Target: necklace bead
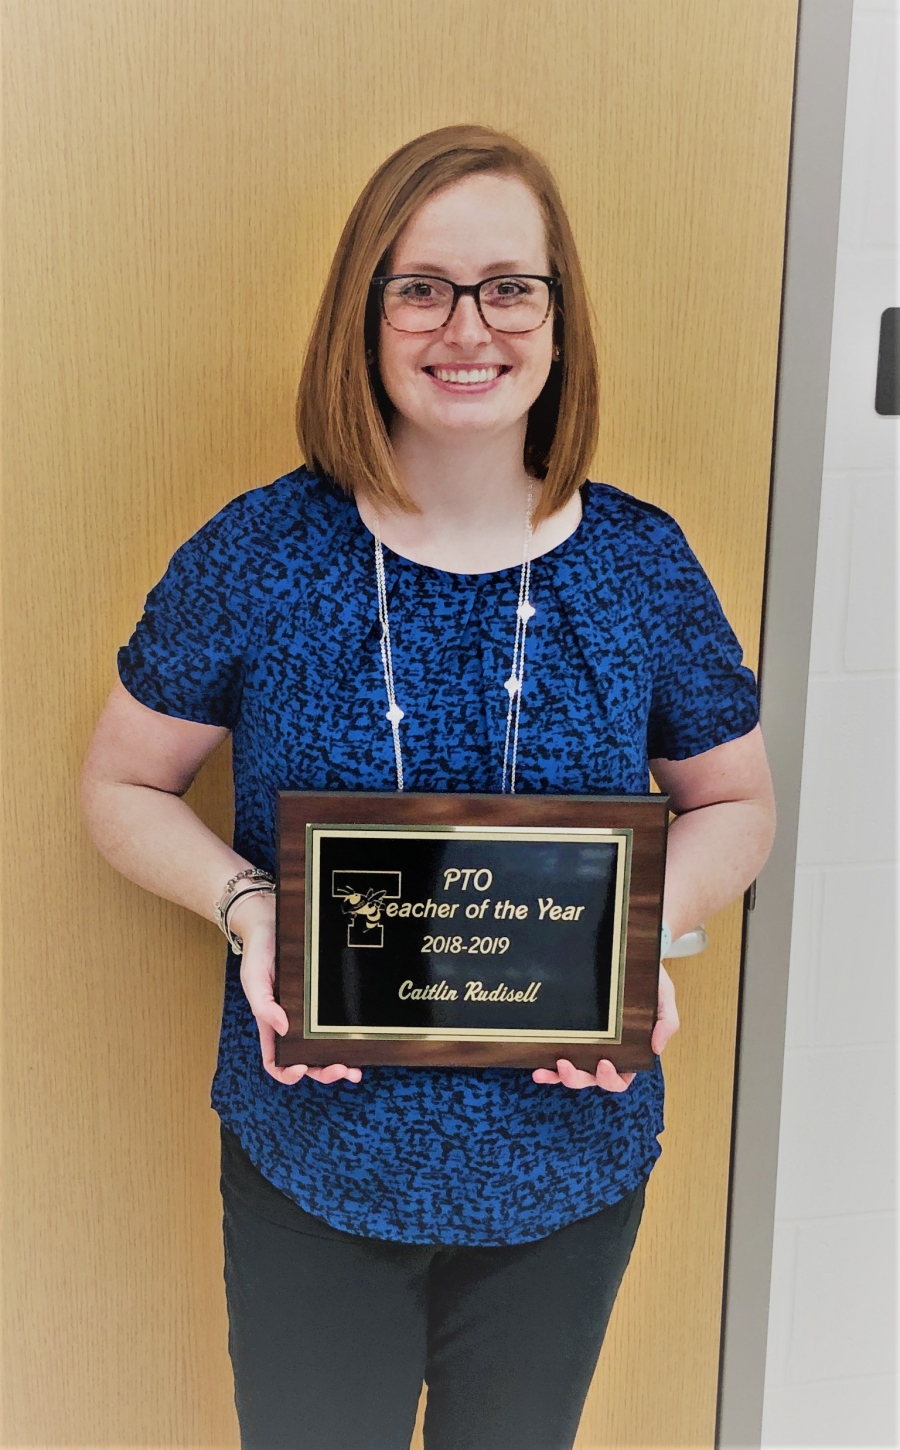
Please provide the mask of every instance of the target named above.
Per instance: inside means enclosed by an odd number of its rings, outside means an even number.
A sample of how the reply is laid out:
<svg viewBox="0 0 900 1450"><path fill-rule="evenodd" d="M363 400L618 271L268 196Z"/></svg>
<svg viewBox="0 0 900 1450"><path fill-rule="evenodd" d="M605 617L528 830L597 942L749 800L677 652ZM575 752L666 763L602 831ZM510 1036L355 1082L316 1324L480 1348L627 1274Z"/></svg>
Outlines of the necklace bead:
<svg viewBox="0 0 900 1450"><path fill-rule="evenodd" d="M500 793L515 793L518 744L527 625L536 612L529 599L531 566L533 484L529 484L524 527L523 554L519 585L512 667L504 686L509 698ZM397 790L401 793L405 788L402 748L399 726L406 714L396 701L383 551L379 520L376 512L374 534L375 567L379 622L381 626L380 648L388 705L385 717L390 724L394 749Z"/></svg>

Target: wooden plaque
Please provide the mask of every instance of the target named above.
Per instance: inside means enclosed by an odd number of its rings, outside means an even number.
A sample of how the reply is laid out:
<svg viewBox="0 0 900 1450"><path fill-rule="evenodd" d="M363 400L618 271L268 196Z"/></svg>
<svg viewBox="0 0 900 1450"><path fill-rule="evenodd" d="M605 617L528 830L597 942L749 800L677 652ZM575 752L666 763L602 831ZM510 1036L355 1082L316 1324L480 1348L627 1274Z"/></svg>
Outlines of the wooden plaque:
<svg viewBox="0 0 900 1450"><path fill-rule="evenodd" d="M592 1073L602 1056L622 1071L649 1068L654 1059L649 1042L656 1016L668 807L666 796L497 795L279 791L276 996L289 1018L288 1034L276 1040L276 1064L553 1067L561 1056Z"/></svg>

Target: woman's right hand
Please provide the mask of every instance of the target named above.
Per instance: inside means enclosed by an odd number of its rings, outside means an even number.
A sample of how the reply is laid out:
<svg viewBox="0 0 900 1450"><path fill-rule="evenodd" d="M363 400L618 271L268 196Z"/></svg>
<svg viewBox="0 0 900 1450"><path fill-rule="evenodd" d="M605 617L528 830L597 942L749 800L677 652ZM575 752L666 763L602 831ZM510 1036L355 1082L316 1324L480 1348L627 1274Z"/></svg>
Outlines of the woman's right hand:
<svg viewBox="0 0 900 1450"><path fill-rule="evenodd" d="M274 1051L275 1032L284 1035L288 1027L288 1018L282 1007L275 1000L273 991L275 971L275 897L269 892L255 892L243 898L229 915L229 927L244 943L240 974L241 983L258 1026L264 1069L281 1084L292 1085L307 1075L318 1082L329 1084L343 1078L358 1083L362 1076L360 1068L337 1064L319 1068L297 1064L282 1068L276 1065Z"/></svg>

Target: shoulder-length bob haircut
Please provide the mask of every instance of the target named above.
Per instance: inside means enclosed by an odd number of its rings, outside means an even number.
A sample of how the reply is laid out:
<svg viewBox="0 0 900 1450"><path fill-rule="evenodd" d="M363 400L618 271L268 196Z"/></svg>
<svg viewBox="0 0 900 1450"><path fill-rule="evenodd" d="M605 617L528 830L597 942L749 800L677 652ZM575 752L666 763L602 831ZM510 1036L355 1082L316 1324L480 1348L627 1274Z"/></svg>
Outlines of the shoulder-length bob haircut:
<svg viewBox="0 0 900 1450"><path fill-rule="evenodd" d="M520 178L536 196L545 220L550 270L561 282L554 295L553 328L560 359L552 364L547 383L529 411L524 453L525 468L543 483L535 523L557 511L582 484L597 442L599 411L597 365L587 292L571 229L555 181L544 161L514 137L480 125L453 125L429 132L400 147L375 171L357 200L343 230L307 344L297 403L297 435L308 466L331 477L353 495L359 492L387 509L416 510L395 469L389 434L392 407L381 382L377 364L380 317L372 280L388 265L391 248L417 209L435 193L476 173L494 173Z"/></svg>

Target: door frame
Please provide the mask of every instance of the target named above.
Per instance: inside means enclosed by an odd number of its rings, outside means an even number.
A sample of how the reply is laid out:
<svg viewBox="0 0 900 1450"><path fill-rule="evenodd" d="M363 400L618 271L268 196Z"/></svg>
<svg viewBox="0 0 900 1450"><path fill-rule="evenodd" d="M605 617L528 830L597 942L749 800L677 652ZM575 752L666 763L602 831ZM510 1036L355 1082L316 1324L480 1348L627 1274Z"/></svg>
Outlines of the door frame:
<svg viewBox="0 0 900 1450"><path fill-rule="evenodd" d="M716 1444L724 1447L759 1446L761 1441L795 870L832 329L845 120L853 0L800 0L792 128L785 256L760 665L761 718L775 783L779 825L773 852L757 883L754 908L746 910L738 1027Z"/></svg>

